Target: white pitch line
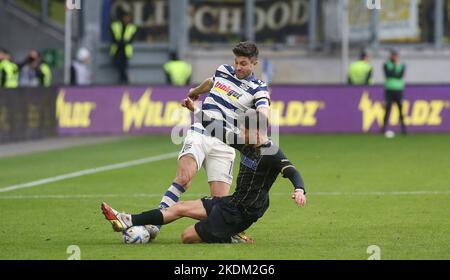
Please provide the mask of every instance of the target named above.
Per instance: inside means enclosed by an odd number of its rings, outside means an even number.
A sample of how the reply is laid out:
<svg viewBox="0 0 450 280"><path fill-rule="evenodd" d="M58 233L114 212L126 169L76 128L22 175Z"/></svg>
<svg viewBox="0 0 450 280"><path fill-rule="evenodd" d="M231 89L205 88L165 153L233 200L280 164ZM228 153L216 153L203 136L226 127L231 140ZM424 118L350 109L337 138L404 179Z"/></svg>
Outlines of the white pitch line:
<svg viewBox="0 0 450 280"><path fill-rule="evenodd" d="M78 194L72 195L20 195L4 196L0 196L0 200L13 200L18 199L16 200L25 199L97 199L114 198L118 198L118 197L122 198L126 197L139 198L159 198L162 196L162 192L157 194L155 193L153 194L82 194L76 195ZM200 198L205 196L205 194L192 193L188 193L183 195L183 197L195 197Z"/></svg>
<svg viewBox="0 0 450 280"><path fill-rule="evenodd" d="M9 200L32 199L96 199L115 198L122 197L145 198L150 198L161 197L162 193L151 193L147 194L143 193L133 194L90 194L68 195L26 195L4 196L0 196L0 200ZM395 191L391 192L314 192L310 192L308 196L403 196L430 195L450 195L450 191L412 191L406 192ZM200 198L208 194L192 193L185 193L182 197L191 197ZM271 193L270 196L290 196L290 193Z"/></svg>
<svg viewBox="0 0 450 280"><path fill-rule="evenodd" d="M320 196L324 195L325 196L388 196L388 195L392 196L413 195L449 195L450 191L391 191L389 192L322 192L310 193L313 195Z"/></svg>
<svg viewBox="0 0 450 280"><path fill-rule="evenodd" d="M168 159L176 157L178 154L178 152L172 152L174 153L169 153L130 161L114 164L88 169L78 171L57 176L42 179L26 183L14 185L6 187L0 189L0 193L3 193L21 189L34 187L46 184L60 181L102 172L113 170L121 169L130 167L149 163Z"/></svg>

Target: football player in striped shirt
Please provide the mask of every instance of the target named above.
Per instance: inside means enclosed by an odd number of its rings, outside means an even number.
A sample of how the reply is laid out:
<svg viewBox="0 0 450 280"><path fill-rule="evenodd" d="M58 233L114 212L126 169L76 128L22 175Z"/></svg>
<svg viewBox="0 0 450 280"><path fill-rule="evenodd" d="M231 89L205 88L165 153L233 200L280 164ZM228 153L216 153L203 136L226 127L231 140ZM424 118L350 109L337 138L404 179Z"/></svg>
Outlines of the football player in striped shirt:
<svg viewBox="0 0 450 280"><path fill-rule="evenodd" d="M232 147L240 151L241 159L236 189L232 195L223 197L205 197L198 200L184 201L166 209L154 209L141 214L133 215L118 212L104 202L101 207L106 219L112 223L114 229L118 231L134 226L144 226L150 224L167 224L183 217L189 217L200 221L185 229L182 235L182 243L253 243L251 239L240 234L263 216L269 206L269 191L280 173L291 181L294 189L292 197L297 205L302 206L306 205L305 187L301 175L280 149L268 138L267 133L268 122L265 116L254 110L250 110L239 117L240 135L226 131L226 142Z"/></svg>
<svg viewBox="0 0 450 280"><path fill-rule="evenodd" d="M178 165L175 179L165 193L160 203L160 208L171 207L179 201L180 197L188 188L190 182L198 171L203 167L205 169L210 187L210 193L212 197L228 196L233 177L233 168L235 156L235 150L224 143L216 133L222 133L224 127L228 131L237 131L237 115L251 109L255 109L269 117L270 109L270 98L268 87L265 83L254 76L255 68L258 62L259 51L255 43L249 42L241 42L233 48L234 62L233 66L225 64L218 67L213 76L205 80L198 86L189 90L188 97L193 100L198 100L201 95L207 94L201 108L203 118L194 122L187 134L181 151L178 157ZM159 232L160 226L148 227L153 239Z"/></svg>

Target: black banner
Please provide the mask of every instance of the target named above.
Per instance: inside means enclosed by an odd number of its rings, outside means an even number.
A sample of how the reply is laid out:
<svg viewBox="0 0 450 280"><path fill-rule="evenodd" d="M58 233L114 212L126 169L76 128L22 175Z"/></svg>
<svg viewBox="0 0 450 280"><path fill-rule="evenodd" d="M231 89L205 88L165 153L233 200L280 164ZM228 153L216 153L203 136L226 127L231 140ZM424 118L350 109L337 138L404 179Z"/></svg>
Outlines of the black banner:
<svg viewBox="0 0 450 280"><path fill-rule="evenodd" d="M36 139L54 136L57 134L56 107L56 98L57 94L55 88L22 88L18 89L0 89L0 143Z"/></svg>
<svg viewBox="0 0 450 280"><path fill-rule="evenodd" d="M382 277L390 276L409 279L407 278L419 277L423 275L432 279L444 274L449 261L297 261L291 260L287 261L232 261L228 260L218 261L167 260L165 261L0 261L0 269L5 272L10 272L18 275L31 272L35 275L49 275L53 276L68 275L85 277L85 275L92 275L98 273L100 278L116 279L140 276L152 279L244 279L248 280L257 279L315 279L326 275L331 279L348 278L353 276L357 279ZM193 250L199 249L194 247Z"/></svg>
<svg viewBox="0 0 450 280"><path fill-rule="evenodd" d="M190 0L187 13L188 21L189 38L191 43L233 43L241 41L245 38L245 30L246 16L244 0ZM254 10L254 29L257 43L285 43L289 45L306 43L308 35L309 15L309 0L256 0ZM110 20L118 19L125 12L129 12L138 28L135 41L158 42L167 42L169 31L169 9L168 0L104 0L102 26L103 39L108 42L108 36Z"/></svg>
<svg viewBox="0 0 450 280"><path fill-rule="evenodd" d="M245 1L239 0L217 1L219 0L191 0L190 3L189 15L190 25L189 37L192 43L208 43L212 42L235 43L244 40L245 36L245 23L246 19L245 8ZM256 0L254 12L254 29L257 43L274 43L299 44L307 42L309 15L309 1L305 0L280 0L276 1L268 0Z"/></svg>

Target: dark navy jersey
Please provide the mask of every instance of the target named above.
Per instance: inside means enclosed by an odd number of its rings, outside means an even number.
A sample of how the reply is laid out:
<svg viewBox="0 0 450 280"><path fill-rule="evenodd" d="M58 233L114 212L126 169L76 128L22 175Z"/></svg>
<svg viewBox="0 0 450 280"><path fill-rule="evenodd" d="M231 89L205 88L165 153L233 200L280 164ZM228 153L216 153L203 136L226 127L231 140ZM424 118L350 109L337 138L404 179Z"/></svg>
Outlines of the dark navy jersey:
<svg viewBox="0 0 450 280"><path fill-rule="evenodd" d="M217 125L214 126L214 130L210 132L206 130L197 132L216 137L230 146L240 151L241 157L239 172L237 179L237 185L235 191L231 196L224 198L227 204L240 209L251 220L255 221L262 216L269 206L269 198L268 193L273 184L280 173L286 178L290 180L293 185L294 189L302 189L305 191L302 177L293 164L289 161L280 148L270 141L260 146L240 144L244 142L240 135L236 133L228 131L220 121L217 121ZM204 112L200 111L195 114L201 114ZM217 130L220 133L213 133Z"/></svg>
<svg viewBox="0 0 450 280"><path fill-rule="evenodd" d="M241 159L236 189L234 193L229 197L228 203L240 209L247 216L251 219L256 220L262 216L269 206L269 191L275 181L280 173L285 177L289 178L294 186L294 189L304 189L304 184L300 175L296 169L279 148L271 140L264 145L257 147L250 145L242 145L232 144L231 146L237 149L241 152Z"/></svg>

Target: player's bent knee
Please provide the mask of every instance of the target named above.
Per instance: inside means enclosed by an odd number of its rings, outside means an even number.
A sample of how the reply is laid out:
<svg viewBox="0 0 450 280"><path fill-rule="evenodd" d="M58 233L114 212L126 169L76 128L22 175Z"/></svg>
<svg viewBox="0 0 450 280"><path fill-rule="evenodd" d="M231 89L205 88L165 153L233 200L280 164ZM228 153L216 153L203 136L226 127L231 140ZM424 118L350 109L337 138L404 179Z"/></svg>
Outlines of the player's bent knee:
<svg viewBox="0 0 450 280"><path fill-rule="evenodd" d="M181 240L183 244L190 244L201 243L202 241L201 239L195 230L194 226L191 226L184 230L181 236Z"/></svg>
<svg viewBox="0 0 450 280"><path fill-rule="evenodd" d="M229 195L230 185L230 184L223 182L215 181L213 181L209 183L210 185L211 196L216 197L223 197Z"/></svg>
<svg viewBox="0 0 450 280"><path fill-rule="evenodd" d="M181 242L184 244L193 244L193 239L191 235L185 231L184 231L181 236Z"/></svg>

